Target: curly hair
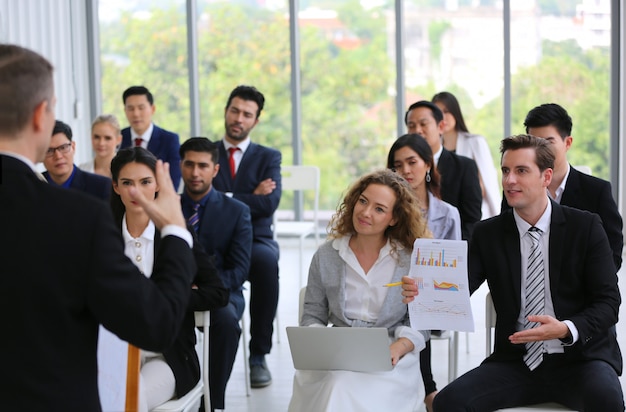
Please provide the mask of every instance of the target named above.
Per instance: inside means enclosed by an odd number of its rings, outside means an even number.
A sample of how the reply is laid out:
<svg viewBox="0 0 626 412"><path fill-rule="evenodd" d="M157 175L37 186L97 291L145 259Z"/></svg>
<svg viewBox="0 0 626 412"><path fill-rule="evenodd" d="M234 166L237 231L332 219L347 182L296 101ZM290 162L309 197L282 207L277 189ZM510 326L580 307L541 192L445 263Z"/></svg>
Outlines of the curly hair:
<svg viewBox="0 0 626 412"><path fill-rule="evenodd" d="M427 223L421 213L418 200L407 181L394 172L388 169L381 169L363 176L349 189L337 211L333 216L329 225L330 229L329 238L334 239L356 233L352 219L355 206L359 198L369 185L374 184L384 185L392 189L396 195L396 199L393 209L393 216L396 220L396 224L387 228L384 234L386 238L390 240L392 248L395 252L399 244L411 251L415 239L433 237L427 227Z"/></svg>

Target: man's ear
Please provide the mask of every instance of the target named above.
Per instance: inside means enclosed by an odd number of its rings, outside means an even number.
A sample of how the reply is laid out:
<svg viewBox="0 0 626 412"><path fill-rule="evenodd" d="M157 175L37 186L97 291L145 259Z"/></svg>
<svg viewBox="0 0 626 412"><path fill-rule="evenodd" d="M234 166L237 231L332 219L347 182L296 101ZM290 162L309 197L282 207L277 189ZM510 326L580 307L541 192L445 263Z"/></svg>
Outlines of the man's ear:
<svg viewBox="0 0 626 412"><path fill-rule="evenodd" d="M36 106L32 118L32 123L33 129L37 132L44 130L46 125L46 115L49 109L49 104L47 100L44 100Z"/></svg>

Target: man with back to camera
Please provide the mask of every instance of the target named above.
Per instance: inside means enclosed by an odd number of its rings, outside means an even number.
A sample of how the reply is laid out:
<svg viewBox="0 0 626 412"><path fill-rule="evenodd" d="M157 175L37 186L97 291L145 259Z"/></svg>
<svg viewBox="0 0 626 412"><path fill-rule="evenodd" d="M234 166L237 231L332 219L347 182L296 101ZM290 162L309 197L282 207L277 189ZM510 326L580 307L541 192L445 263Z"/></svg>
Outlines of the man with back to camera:
<svg viewBox="0 0 626 412"><path fill-rule="evenodd" d="M124 111L130 126L121 130L122 138L121 148L140 146L148 150L158 158L170 164L170 175L176 189L179 187L181 178L179 152L180 140L178 135L159 127L152 122L152 118L156 110L152 93L145 86L131 86L123 92Z"/></svg>
<svg viewBox="0 0 626 412"><path fill-rule="evenodd" d="M555 155L555 163L553 177L548 190L548 195L557 203L599 214L613 252L613 259L617 270L621 269L623 244L623 222L615 201L612 195L611 184L604 180L580 172L570 165L567 159L567 153L574 141L571 135L572 125L572 120L565 109L557 104L552 103L540 105L534 108L527 114L524 124L527 133L547 140ZM502 210L510 209L505 196L503 197Z"/></svg>
<svg viewBox="0 0 626 412"><path fill-rule="evenodd" d="M479 366L460 377L441 390L434 400L434 411L487 411L546 402L558 402L574 410L595 411L624 411L623 395L618 376L622 371L622 359L615 332L621 300L611 249L599 217L595 214L558 204L548 197L546 190L551 182L555 156L547 140L530 135L519 135L503 139L501 146L501 165L504 194L512 208L476 225L468 256L469 287L471 293L487 280L497 315L494 352ZM415 280L405 276L403 288L406 303L418 293Z"/></svg>
<svg viewBox="0 0 626 412"><path fill-rule="evenodd" d="M230 291L229 305L211 311L211 324L209 333L210 347L208 363L211 401L211 409L216 410L225 409L225 390L235 361L241 330L239 323L245 307L245 301L243 295L243 284L249 272L252 243L252 228L249 209L247 205L220 192L212 187L213 180L220 171L218 145L203 137L193 137L184 142L180 147L181 166L184 188L181 198L183 213L195 230L200 241L209 255L215 256L215 265L224 284Z"/></svg>
<svg viewBox="0 0 626 412"><path fill-rule="evenodd" d="M264 106L264 96L255 87L242 85L235 88L230 94L225 109L225 132L224 139L218 143L219 153L219 163L222 173L218 173L213 182L215 188L248 205L250 209L253 231L253 239L250 268L248 279L251 285L250 302L250 372L251 386L255 388L264 387L270 384L272 379L264 357L269 353L272 345L273 323L276 314L279 290L278 265L279 249L273 235L273 215L279 204L281 195L281 177L280 173L281 153L274 149L251 142L249 134L259 121L259 117Z"/></svg>
<svg viewBox="0 0 626 412"><path fill-rule="evenodd" d="M106 177L83 171L74 164L75 143L72 139L73 134L70 126L61 121L56 120L53 130L49 148L46 152L43 162L46 170L43 174L47 181L51 184L57 185L66 188L70 188L82 191L108 202L110 198L112 184L110 179Z"/></svg>
<svg viewBox="0 0 626 412"><path fill-rule="evenodd" d="M96 347L99 323L123 339L147 350L161 351L169 347L175 338L187 308L195 264L190 247L192 240L165 164L157 164L157 178L160 188L159 197L153 201L145 198L139 190L131 189L131 195L147 212L162 234L161 248L155 259L155 270L150 280L143 275L124 254L123 246L108 205L84 193L59 188L41 181L34 164L43 161L48 150L55 121L55 99L51 64L39 54L19 46L2 44L0 48L0 224L2 231L0 286L0 320L5 332L0 340L2 359L0 382L3 409L25 411L101 411L97 383Z"/></svg>

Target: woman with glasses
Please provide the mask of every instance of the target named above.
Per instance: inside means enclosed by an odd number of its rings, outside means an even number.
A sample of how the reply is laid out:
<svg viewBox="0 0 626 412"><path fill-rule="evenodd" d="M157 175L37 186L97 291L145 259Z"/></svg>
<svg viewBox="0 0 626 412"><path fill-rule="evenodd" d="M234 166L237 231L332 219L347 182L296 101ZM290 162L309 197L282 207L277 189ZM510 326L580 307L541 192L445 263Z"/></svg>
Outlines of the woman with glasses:
<svg viewBox="0 0 626 412"><path fill-rule="evenodd" d="M435 239L461 240L461 229L460 216L457 208L440 199L440 176L435 165L431 148L423 137L418 134L408 134L400 137L394 142L388 154L387 167L394 170L408 182L418 198L422 216L427 220L427 224ZM424 401L429 412L432 410L432 403L437 391L436 384L433 378L431 364L431 349L430 340L427 340L425 349L420 352L420 366L426 394ZM433 331L433 333L441 333L441 331Z"/></svg>
<svg viewBox="0 0 626 412"><path fill-rule="evenodd" d="M141 372L139 398L140 412L146 412L174 397L182 397L197 384L200 378L200 364L194 346L196 341L195 332L194 311L204 311L223 306L228 302L228 293L218 275L211 258L205 253L203 248L195 237L193 230L189 230L195 238L193 250L198 269L192 287L188 310L176 340L170 349L160 353L141 350ZM140 147L135 147L120 150L111 162L114 192L111 198L113 213L122 235L125 247L125 253L147 278L153 271L155 252L159 246L161 235L142 207L133 200L129 193L131 188L138 188L147 198L155 198L158 194L159 188L156 181L155 169L157 160L150 152Z"/></svg>
<svg viewBox="0 0 626 412"><path fill-rule="evenodd" d="M499 215L501 206L501 193L497 173L490 150L484 136L470 133L465 123L458 101L454 95L445 91L434 95L431 101L442 110L444 117L443 143L445 148L459 155L468 157L475 160L478 168L480 183L483 197L482 208L482 219Z"/></svg>
<svg viewBox="0 0 626 412"><path fill-rule="evenodd" d="M91 133L91 139L93 151L95 154L95 158L78 166L82 170L111 178L111 172L110 168L111 162L117 151L122 140L119 123L116 117L110 114L103 114L95 118L92 124Z"/></svg>

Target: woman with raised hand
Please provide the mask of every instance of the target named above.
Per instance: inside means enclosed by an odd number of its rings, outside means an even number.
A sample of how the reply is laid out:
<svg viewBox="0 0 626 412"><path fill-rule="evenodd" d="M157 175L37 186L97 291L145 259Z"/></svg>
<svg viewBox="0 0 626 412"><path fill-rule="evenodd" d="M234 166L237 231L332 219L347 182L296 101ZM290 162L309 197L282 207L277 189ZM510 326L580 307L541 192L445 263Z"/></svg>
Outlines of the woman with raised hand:
<svg viewBox="0 0 626 412"><path fill-rule="evenodd" d="M217 307L225 306L228 301L228 293L219 277L211 258L206 253L196 238L193 229L189 231L194 235L193 250L197 266L197 272L193 283L187 313L178 333L178 337L172 346L162 353L141 350L141 371L139 395L139 412L146 412L174 397L182 397L197 384L200 378L200 366L195 347L195 329L194 312L210 310ZM146 198L156 199L159 189L155 176L157 158L141 146L120 150L111 162L111 168L114 192L111 199L111 205L125 245L125 253L135 264L146 277L150 277L153 269L155 253L159 246L161 235L142 207L135 202L130 195L130 188L138 188Z"/></svg>
<svg viewBox="0 0 626 412"><path fill-rule="evenodd" d="M415 411L420 407L424 394L421 376L415 372L419 365L419 351L423 348L427 332L414 330L410 327L407 308L402 299L400 288L382 286L400 280L402 276L409 273L411 252L416 238L431 237L413 191L405 180L391 170L379 170L363 176L350 188L330 223L330 239L317 250L311 262L301 322L301 326L326 326L330 323L337 327L383 327L388 329L390 358L393 370L373 373L331 370L327 371L296 371L289 410L298 412L332 410L374 410Z"/></svg>

